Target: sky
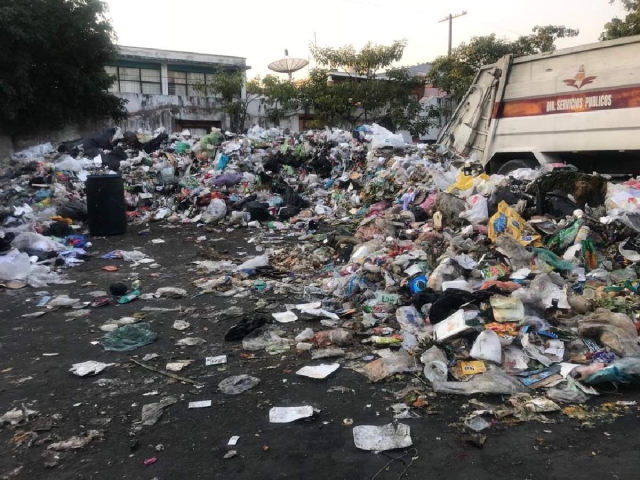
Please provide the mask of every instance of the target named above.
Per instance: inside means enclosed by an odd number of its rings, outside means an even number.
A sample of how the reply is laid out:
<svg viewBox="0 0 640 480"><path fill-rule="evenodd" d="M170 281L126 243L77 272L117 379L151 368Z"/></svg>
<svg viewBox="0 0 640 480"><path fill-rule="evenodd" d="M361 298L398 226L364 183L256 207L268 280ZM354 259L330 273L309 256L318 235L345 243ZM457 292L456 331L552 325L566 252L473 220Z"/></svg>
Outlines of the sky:
<svg viewBox="0 0 640 480"><path fill-rule="evenodd" d="M609 0L395 0L322 0L313 2L302 0L238 0L234 2L218 0L106 0L111 20L121 45L246 57L251 70L246 74L250 77L268 74L267 64L283 57L286 47L290 56L310 59L309 44L315 41L318 46L338 47L352 43L357 49L369 41L379 44L389 44L395 40L405 39L409 42L400 65L412 65L430 61L448 52L448 22L438 23L447 16L467 10L468 14L453 21L453 47L475 36L492 34L511 39L530 33L535 25L563 25L581 30L578 37L557 41L557 47L563 48L597 41L605 23L614 17L624 15L619 5L609 5ZM307 76L305 68L296 74L296 78Z"/></svg>

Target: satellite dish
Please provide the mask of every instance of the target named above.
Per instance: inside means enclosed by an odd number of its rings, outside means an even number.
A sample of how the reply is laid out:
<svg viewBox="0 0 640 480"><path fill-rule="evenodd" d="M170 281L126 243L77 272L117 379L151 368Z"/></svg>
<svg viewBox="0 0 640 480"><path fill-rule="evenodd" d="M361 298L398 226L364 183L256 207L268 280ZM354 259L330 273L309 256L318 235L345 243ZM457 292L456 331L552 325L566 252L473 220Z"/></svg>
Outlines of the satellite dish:
<svg viewBox="0 0 640 480"><path fill-rule="evenodd" d="M278 73L284 73L288 74L290 81L292 78L292 74L308 65L309 62L305 59L288 57L288 51L289 50L285 49L285 58L273 62L268 65L269 69Z"/></svg>

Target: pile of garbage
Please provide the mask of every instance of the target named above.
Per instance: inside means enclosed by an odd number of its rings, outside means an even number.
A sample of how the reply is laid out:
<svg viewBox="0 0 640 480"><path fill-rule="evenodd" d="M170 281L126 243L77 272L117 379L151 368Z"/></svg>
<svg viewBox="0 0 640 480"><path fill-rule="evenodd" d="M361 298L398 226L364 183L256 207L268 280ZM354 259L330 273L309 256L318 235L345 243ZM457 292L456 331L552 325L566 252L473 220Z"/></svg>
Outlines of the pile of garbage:
<svg viewBox="0 0 640 480"><path fill-rule="evenodd" d="M0 279L38 286L66 281L60 270L82 260L88 243L79 232L86 217L83 183L91 173L117 173L125 179L127 214L133 223L164 222L171 224L218 224L230 229L251 228L252 241L265 247L263 254L240 263L222 257L198 262L200 277L193 282L199 293L241 297L264 290L304 298L306 303L285 305L270 318L258 316L235 325L226 335L228 342L242 341L243 349L282 353L294 346L299 353L309 351L312 359L341 358L353 349L348 365L376 383L405 372L422 378L436 393L513 395L514 411L536 414L560 410L559 404L581 404L599 393L595 387L604 383L632 384L640 382L639 310L640 300L640 180L617 181L564 168L557 170L518 169L507 176L485 174L478 162L434 146L405 144L401 137L375 125L348 131L329 129L292 134L278 129L251 128L245 137L216 131L199 139L185 131L178 134L110 131L56 148L49 144L19 153L1 178ZM304 328L292 342L278 326L310 318L318 319L322 328ZM337 363L310 371L319 379L335 371ZM420 403L413 397L396 418L404 418Z"/></svg>

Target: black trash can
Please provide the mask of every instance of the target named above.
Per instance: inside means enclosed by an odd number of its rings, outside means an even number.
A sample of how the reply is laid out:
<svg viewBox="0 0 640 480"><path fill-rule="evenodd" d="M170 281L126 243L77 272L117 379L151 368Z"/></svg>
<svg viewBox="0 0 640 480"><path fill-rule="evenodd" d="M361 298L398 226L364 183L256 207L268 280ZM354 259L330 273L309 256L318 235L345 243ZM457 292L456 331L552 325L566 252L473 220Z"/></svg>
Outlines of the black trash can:
<svg viewBox="0 0 640 480"><path fill-rule="evenodd" d="M88 222L90 234L96 236L103 236L118 235L126 233L127 226L126 209L126 205L124 195L124 184L121 175L89 175L85 183L85 191L87 198L87 202Z"/></svg>

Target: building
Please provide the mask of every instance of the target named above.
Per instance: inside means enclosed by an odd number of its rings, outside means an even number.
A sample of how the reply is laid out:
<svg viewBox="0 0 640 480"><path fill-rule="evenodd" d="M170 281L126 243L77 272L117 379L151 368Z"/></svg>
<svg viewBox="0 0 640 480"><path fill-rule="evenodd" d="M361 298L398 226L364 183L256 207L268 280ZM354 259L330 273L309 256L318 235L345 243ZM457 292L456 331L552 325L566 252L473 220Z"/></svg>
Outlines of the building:
<svg viewBox="0 0 640 480"><path fill-rule="evenodd" d="M125 130L154 130L162 125L170 132L189 129L193 135L205 135L213 127L226 129L230 127L229 120L222 110L220 98L205 94L194 87L199 84L206 84L219 69L239 70L247 72L246 58L123 46L119 46L119 58L115 63L104 68L116 78L110 92L128 101L126 105L130 117L119 125ZM247 95L243 88L241 96Z"/></svg>
<svg viewBox="0 0 640 480"><path fill-rule="evenodd" d="M428 143L435 143L439 134L451 117L455 109L455 105L453 100L448 93L434 86L427 81L422 92L417 92L420 98L420 102L423 108L423 115L434 115L434 126L420 136L418 141ZM413 75L428 77L432 67L432 63L422 63L408 68L409 72Z"/></svg>

